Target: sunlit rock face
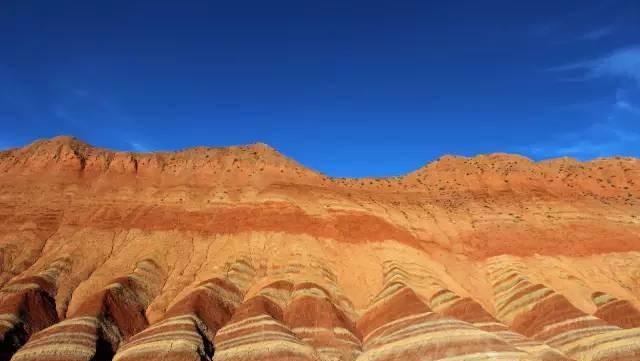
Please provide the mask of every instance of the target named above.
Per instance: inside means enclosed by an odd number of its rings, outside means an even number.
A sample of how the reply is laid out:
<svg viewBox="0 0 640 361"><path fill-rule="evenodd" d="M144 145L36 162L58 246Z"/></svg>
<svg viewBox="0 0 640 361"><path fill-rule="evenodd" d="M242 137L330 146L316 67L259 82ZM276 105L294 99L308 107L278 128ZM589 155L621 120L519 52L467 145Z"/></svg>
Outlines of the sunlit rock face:
<svg viewBox="0 0 640 361"><path fill-rule="evenodd" d="M536 163L523 157L501 154L485 155L472 158L444 157L402 177L375 179L333 179L306 168L263 144L224 148L195 148L173 153L125 153L96 148L68 136L39 141L19 149L0 152L0 360L291 360L344 361L385 360L492 360L597 361L640 360L640 161L627 157L580 162L565 158Z"/></svg>

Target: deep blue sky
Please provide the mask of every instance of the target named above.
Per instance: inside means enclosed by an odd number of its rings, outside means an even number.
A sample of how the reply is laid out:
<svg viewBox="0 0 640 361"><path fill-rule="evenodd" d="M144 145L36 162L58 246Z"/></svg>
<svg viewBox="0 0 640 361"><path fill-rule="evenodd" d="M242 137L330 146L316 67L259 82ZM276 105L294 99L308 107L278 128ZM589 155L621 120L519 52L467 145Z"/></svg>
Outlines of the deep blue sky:
<svg viewBox="0 0 640 361"><path fill-rule="evenodd" d="M145 0L63 1L5 0L0 3L0 148L18 146L39 138L69 133L98 146L127 150L170 150L199 145L217 146L263 141L308 166L335 176L395 175L410 171L444 154L472 155L491 152L515 152L539 159L566 155L586 159L614 154L640 156L640 1L634 1L521 1L276 1L149 1Z"/></svg>

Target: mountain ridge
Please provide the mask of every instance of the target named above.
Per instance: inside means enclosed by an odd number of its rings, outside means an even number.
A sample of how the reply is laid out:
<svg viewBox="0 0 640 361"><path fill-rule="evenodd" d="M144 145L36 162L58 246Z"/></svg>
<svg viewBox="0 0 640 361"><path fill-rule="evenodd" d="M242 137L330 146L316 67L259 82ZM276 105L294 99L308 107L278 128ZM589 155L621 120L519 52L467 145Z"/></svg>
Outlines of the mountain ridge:
<svg viewBox="0 0 640 361"><path fill-rule="evenodd" d="M635 360L640 353L640 161L624 158L577 162L565 159L537 163L519 156L483 155L471 158L445 157L405 176L386 178L331 178L310 170L263 144L225 148L196 147L180 152L152 153L115 152L91 146L72 137L61 137L0 153L0 361L108 360L153 361L161 353L166 360L283 360L294 361L449 360L596 361Z"/></svg>
<svg viewBox="0 0 640 361"><path fill-rule="evenodd" d="M114 155L128 154L134 157L154 155L167 157L176 156L197 156L202 153L213 152L236 152L247 151L262 156L285 159L299 165L306 170L332 179L345 180L391 179L407 177L412 174L422 172L441 165L454 165L459 163L488 160L501 163L508 162L522 162L533 165L562 164L572 164L584 166L619 162L640 163L640 158L628 156L621 156L599 157L594 159L582 161L568 156L538 160L534 160L521 154L498 152L478 154L473 156L466 156L450 154L446 154L426 163L422 166L414 170L401 175L372 177L373 176L353 177L335 177L327 175L319 171L302 165L297 161L265 143L259 142L247 144L226 146L196 146L170 151L147 151L143 152L118 150L94 146L78 138L72 136L62 135L49 138L41 138L21 147L16 147L0 151L0 158L5 158L32 151L39 151L43 149L51 151L56 147L66 146L77 153L80 158L92 153L102 153Z"/></svg>

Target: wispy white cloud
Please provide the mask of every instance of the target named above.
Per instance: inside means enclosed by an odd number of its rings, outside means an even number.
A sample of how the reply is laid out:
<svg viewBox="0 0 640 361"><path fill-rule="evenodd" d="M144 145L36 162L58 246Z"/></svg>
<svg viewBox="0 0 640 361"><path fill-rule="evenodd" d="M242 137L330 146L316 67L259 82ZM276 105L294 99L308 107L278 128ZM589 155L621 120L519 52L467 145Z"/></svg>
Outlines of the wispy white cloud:
<svg viewBox="0 0 640 361"><path fill-rule="evenodd" d="M613 34L614 30L614 26L607 26L599 28L587 32L583 34L579 39L593 41L599 40Z"/></svg>
<svg viewBox="0 0 640 361"><path fill-rule="evenodd" d="M637 116L640 116L640 106L634 105L627 95L628 92L626 91L619 90L616 95L616 99L614 105L616 109L624 111Z"/></svg>
<svg viewBox="0 0 640 361"><path fill-rule="evenodd" d="M122 126L100 131L100 138L122 149L127 149L138 152L148 152L154 149L149 144L132 126L136 124L136 119L127 112L111 97L94 90L90 90L70 84L65 84L55 102L51 104L50 114L72 131L87 135L94 133L94 123L115 120Z"/></svg>
<svg viewBox="0 0 640 361"><path fill-rule="evenodd" d="M640 127L638 127L638 119L631 119L619 120L615 117L611 117L604 121L593 123L581 129L571 132L556 134L546 141L518 149L518 151L528 154L536 158L545 158L567 156L583 159L590 159L598 157L617 155L640 155Z"/></svg>
<svg viewBox="0 0 640 361"><path fill-rule="evenodd" d="M629 91L619 91L614 100L605 107L605 112L601 115L603 120L594 122L570 132L552 134L549 138L528 146L518 149L518 151L532 156L536 158L544 158L570 156L580 159L589 159L600 157L618 155L629 155L640 156L640 108L631 101L632 97L627 95Z"/></svg>
<svg viewBox="0 0 640 361"><path fill-rule="evenodd" d="M635 46L619 49L605 56L598 58L560 66L551 68L550 70L560 72L579 72L578 79L587 80L607 77L632 80L640 86L640 45Z"/></svg>
<svg viewBox="0 0 640 361"><path fill-rule="evenodd" d="M129 144L134 151L139 152L149 152L150 150L151 149L147 146L143 144L138 141L128 141Z"/></svg>
<svg viewBox="0 0 640 361"><path fill-rule="evenodd" d="M592 74L598 77L610 76L612 77L629 78L635 80L640 86L640 46L636 46L630 48L622 49L612 53L608 56L596 61L591 70Z"/></svg>
<svg viewBox="0 0 640 361"><path fill-rule="evenodd" d="M628 111L636 115L640 115L640 107L636 106L633 105L628 102L623 100L620 100L615 103L616 107L620 109Z"/></svg>
<svg viewBox="0 0 640 361"><path fill-rule="evenodd" d="M640 46L619 49L599 58L561 66L551 69L562 73L569 72L579 72L577 76L584 81L594 81L603 78L616 81L617 85L611 90L612 94L599 108L599 116L603 119L571 132L554 134L550 138L519 150L538 158L544 158L562 156L571 156L582 159L586 159L604 156L619 155L631 155L640 156Z"/></svg>

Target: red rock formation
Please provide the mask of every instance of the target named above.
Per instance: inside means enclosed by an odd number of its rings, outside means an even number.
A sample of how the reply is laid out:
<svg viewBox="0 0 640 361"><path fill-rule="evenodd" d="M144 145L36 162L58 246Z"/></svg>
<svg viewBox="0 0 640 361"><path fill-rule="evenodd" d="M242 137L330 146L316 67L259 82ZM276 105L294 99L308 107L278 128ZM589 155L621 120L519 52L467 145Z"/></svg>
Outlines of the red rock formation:
<svg viewBox="0 0 640 361"><path fill-rule="evenodd" d="M238 260L231 268L238 273L227 274L225 278L214 278L199 284L185 296L168 309L163 320L154 324L135 335L115 355L114 360L155 360L159 358L166 360L210 360L214 352L213 339L220 328L228 322L235 310L242 300L243 293L233 281L240 273L249 278L253 278L253 267L242 260Z"/></svg>
<svg viewBox="0 0 640 361"><path fill-rule="evenodd" d="M595 316L609 323L622 328L635 328L640 327L640 311L632 304L627 300L620 300L605 293L599 292L595 292L592 297L598 308L594 315Z"/></svg>
<svg viewBox="0 0 640 361"><path fill-rule="evenodd" d="M302 283L295 286L289 303L284 314L284 321L301 340L311 345L316 351L320 360L351 360L356 358L361 352L360 336L352 319L337 305L338 303L327 290L314 283Z"/></svg>
<svg viewBox="0 0 640 361"><path fill-rule="evenodd" d="M282 360L291 361L314 360L318 359L314 348L297 337L286 324L284 319L283 308L288 302L293 286L290 282L278 281L263 288L258 295L251 298L239 306L229 323L219 331L215 339L216 350L215 359L223 361L230 360Z"/></svg>
<svg viewBox="0 0 640 361"><path fill-rule="evenodd" d="M505 340L476 328L472 325L452 318L440 316L432 312L429 308L411 288L398 283L390 283L376 298L370 308L357 323L363 335L363 353L357 360L394 360L400 358L407 360L481 359L486 360L525 360L529 358L527 354L512 347Z"/></svg>
<svg viewBox="0 0 640 361"><path fill-rule="evenodd" d="M69 259L59 259L51 264L45 271L33 276L29 276L10 282L0 292L0 360L8 360L26 341L33 334L57 322L58 318L54 297L56 293L57 280L61 273L69 271Z"/></svg>
<svg viewBox="0 0 640 361"><path fill-rule="evenodd" d="M489 267L496 297L498 317L509 323L514 330L545 343L576 359L604 360L632 359L640 355L640 329L627 332L594 316L586 314L574 306L563 296L543 285L530 282L520 271L517 262L507 257L497 257L492 259Z"/></svg>
<svg viewBox="0 0 640 361"><path fill-rule="evenodd" d="M363 328L365 352L364 359L394 359L400 355L410 359L432 359L478 357L485 359L492 357L499 359L524 359L526 354L506 345L505 341L480 330L472 325L454 318L445 317L435 314L427 304L425 297L418 294L410 285L415 286L412 281L427 284L426 292L439 288L439 284L430 271L416 264L411 265L413 269L409 269L395 261L383 262L385 286L380 294L374 298L372 305L359 321L359 325ZM431 305L439 308L454 294L440 289L431 298ZM483 315L473 314L485 321L491 320ZM368 326L368 322L373 322L373 326Z"/></svg>
<svg viewBox="0 0 640 361"><path fill-rule="evenodd" d="M114 279L113 282L89 297L75 313L69 314L67 319L35 334L14 356L11 360L45 360L63 358L67 360L110 360L121 343L147 327L148 323L145 314L145 309L157 294L164 279L163 272L154 261L146 259L137 263L132 273L127 276Z"/></svg>
<svg viewBox="0 0 640 361"><path fill-rule="evenodd" d="M170 153L131 153L95 148L69 136L35 142L22 148L0 152L0 360L226 360L271 359L340 361L396 359L447 360L640 360L640 161L632 158L613 158L582 162L566 158L537 162L519 156L496 154L467 158L446 156L400 178L333 179L302 166L263 144L223 148L196 148Z"/></svg>

